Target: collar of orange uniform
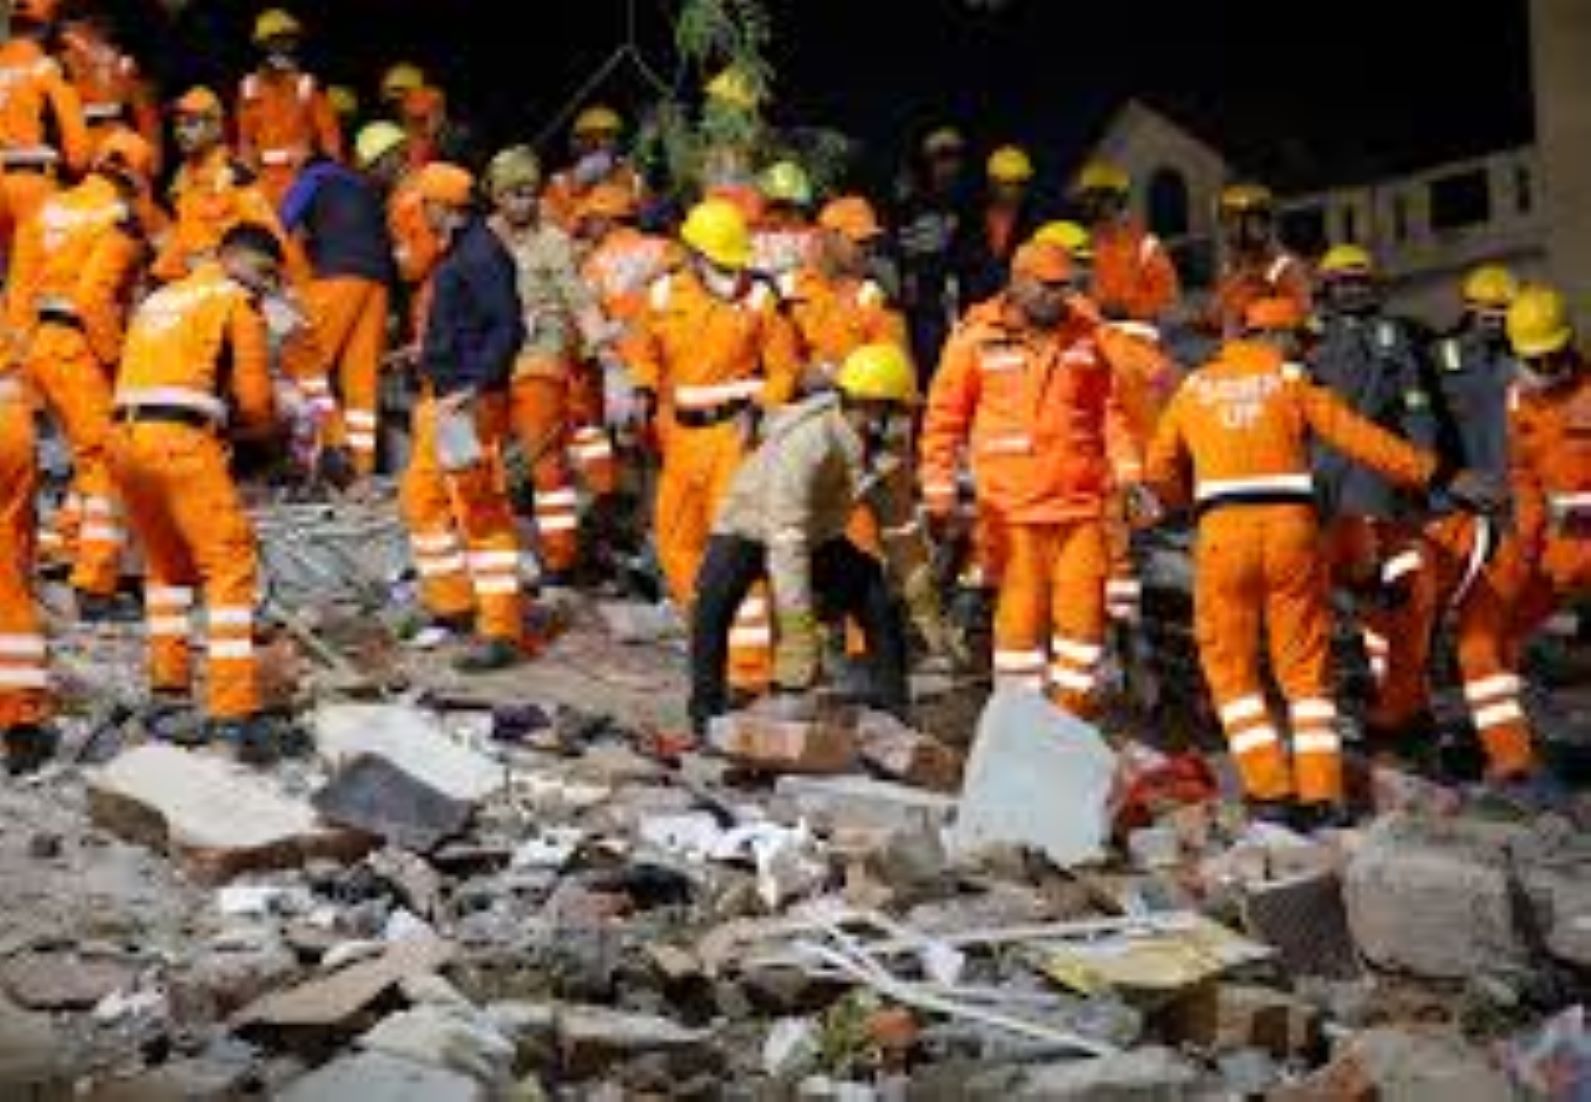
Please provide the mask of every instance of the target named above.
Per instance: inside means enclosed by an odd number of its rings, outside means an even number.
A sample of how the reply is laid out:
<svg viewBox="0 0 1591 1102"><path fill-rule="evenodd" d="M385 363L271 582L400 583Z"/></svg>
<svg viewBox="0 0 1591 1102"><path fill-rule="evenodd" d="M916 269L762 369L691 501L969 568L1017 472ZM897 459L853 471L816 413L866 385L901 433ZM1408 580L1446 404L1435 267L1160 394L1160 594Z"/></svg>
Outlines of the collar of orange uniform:
<svg viewBox="0 0 1591 1102"><path fill-rule="evenodd" d="M1285 360L1280 350L1266 342L1239 338L1227 342L1223 348L1220 357L1221 361L1246 372L1265 372L1279 370Z"/></svg>

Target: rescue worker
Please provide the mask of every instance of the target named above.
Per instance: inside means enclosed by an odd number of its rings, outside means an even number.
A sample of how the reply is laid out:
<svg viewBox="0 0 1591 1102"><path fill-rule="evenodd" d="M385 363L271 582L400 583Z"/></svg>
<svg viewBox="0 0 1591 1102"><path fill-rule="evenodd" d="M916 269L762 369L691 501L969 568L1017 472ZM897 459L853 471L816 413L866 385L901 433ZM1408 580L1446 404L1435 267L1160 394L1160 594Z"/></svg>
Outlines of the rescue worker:
<svg viewBox="0 0 1591 1102"><path fill-rule="evenodd" d="M885 233L870 203L860 196L845 196L829 202L820 213L818 242L814 263L789 272L780 279L780 289L801 340L807 365L806 390L827 388L838 368L853 351L866 344L889 344L904 347L907 342L904 319L889 300L880 284L871 277L872 261Z"/></svg>
<svg viewBox="0 0 1591 1102"><path fill-rule="evenodd" d="M781 160L767 167L758 177L758 188L762 197L761 211L752 235L753 253L752 268L776 280L815 262L818 234L809 217L814 195L810 179L800 164L792 160Z"/></svg>
<svg viewBox="0 0 1591 1102"><path fill-rule="evenodd" d="M259 186L254 171L234 157L224 141L224 109L218 97L207 88L197 87L184 94L173 106L174 141L184 160L171 184L170 195L175 216L161 246L151 272L158 280L177 281L212 259L225 231L243 222L267 226L286 243L274 206Z"/></svg>
<svg viewBox="0 0 1591 1102"><path fill-rule="evenodd" d="M285 230L297 238L307 255L312 276L301 291L311 336L303 344L313 362L292 368L302 378L337 381L338 422L330 439L349 448L354 471L363 477L375 473L377 458L380 371L386 354L389 292L396 276L382 203L372 184L360 174L319 154L309 162L287 194L281 211Z"/></svg>
<svg viewBox="0 0 1591 1102"><path fill-rule="evenodd" d="M508 428L508 392L515 360L526 338L515 282L514 262L500 241L474 209L474 178L460 167L439 161L422 169L415 184L431 228L443 245L425 310L418 367L422 390L414 410L411 458L400 487L400 506L410 535L425 607L439 625L460 630L473 619L477 642L455 662L461 671L482 672L506 667L519 660L523 638L523 611L519 575L519 553L502 461L502 447Z"/></svg>
<svg viewBox="0 0 1591 1102"><path fill-rule="evenodd" d="M900 715L908 708L907 641L896 602L879 560L846 537L854 509L866 508L884 533L888 564L917 626L934 653L946 653L949 645L915 512L909 462L889 441L902 439L891 422L908 419L916 398L915 370L903 349L894 344L869 344L852 351L836 374L835 389L778 409L766 421L759 446L736 473L716 519L698 580L691 634L691 719L699 735L729 706L725 674L731 633L738 609L757 581L768 578L777 629L774 687L779 694L807 694L816 686L820 670L819 617L850 616L863 626L874 683L874 703Z"/></svg>
<svg viewBox="0 0 1591 1102"><path fill-rule="evenodd" d="M254 608L259 582L253 529L229 468L228 437L263 442L275 433L274 403L262 302L281 291L283 254L279 238L267 227L242 222L226 230L214 259L147 298L134 314L116 381L112 461L133 528L146 556L146 603L151 687L156 696L186 698L190 691L189 622L197 591L206 609L206 737L233 746L241 759L260 764L274 757L274 735L263 719L254 644Z"/></svg>
<svg viewBox="0 0 1591 1102"><path fill-rule="evenodd" d="M544 214L549 221L568 232L573 231L584 198L599 184L607 183L628 189L640 203L645 192L641 177L623 156L620 144L624 129L623 119L616 111L604 105L593 105L582 110L575 118L570 135L571 165L551 176L542 199Z"/></svg>
<svg viewBox="0 0 1591 1102"><path fill-rule="evenodd" d="M763 415L792 399L801 370L796 334L780 308L776 289L750 271L752 247L749 227L738 209L727 201L711 198L693 207L678 234L689 255L684 265L652 285L644 311L624 336L621 355L630 372L643 431L658 439L662 458L655 496L655 545L671 598L682 611L690 609L711 526ZM772 633L765 600L755 597L742 604L731 643L738 684L749 689L766 680Z"/></svg>
<svg viewBox="0 0 1591 1102"><path fill-rule="evenodd" d="M1357 414L1429 451L1437 445L1436 427L1418 341L1407 324L1384 313L1373 257L1362 247L1344 244L1330 248L1319 265L1321 286L1316 339L1306 362L1314 381L1330 390ZM1414 534L1426 501L1411 501L1386 478L1328 447L1317 449L1314 472L1316 491L1325 523L1326 551L1334 582L1356 596L1361 607L1405 600L1410 576L1421 564ZM1374 674L1384 672L1391 641L1364 624L1362 634Z"/></svg>
<svg viewBox="0 0 1591 1102"><path fill-rule="evenodd" d="M1506 333L1507 312L1518 292L1518 281L1506 267L1492 264L1476 267L1463 282L1463 316L1457 327L1435 342L1431 353L1438 390L1435 396L1444 449L1464 466L1501 476L1507 472L1507 423L1508 395L1515 381L1516 364Z"/></svg>
<svg viewBox="0 0 1591 1102"><path fill-rule="evenodd" d="M1174 263L1161 241L1129 213L1131 179L1125 171L1110 162L1095 160L1085 164L1073 184L1072 198L1090 235L1093 258L1089 294L1107 319L1157 323L1180 299L1180 282Z"/></svg>
<svg viewBox="0 0 1591 1102"><path fill-rule="evenodd" d="M386 69L381 78L379 88L381 106L387 115L396 116L401 112L403 101L407 94L426 85L427 79L423 69L412 62L402 61L393 64Z"/></svg>
<svg viewBox="0 0 1591 1102"><path fill-rule="evenodd" d="M58 12L60 0L16 0L10 7L10 37L0 45L0 86L6 91L0 103L0 251L9 252L15 229L35 214L46 198L55 192L57 179L62 175L75 177L87 167L91 145L78 95L47 48Z"/></svg>
<svg viewBox="0 0 1591 1102"><path fill-rule="evenodd" d="M78 94L93 151L116 128L134 129L156 154L151 179L160 175L162 135L159 106L152 86L133 57L119 47L111 21L97 9L85 6L70 10L63 22L59 56L66 75Z"/></svg>
<svg viewBox="0 0 1591 1102"><path fill-rule="evenodd" d="M1305 264L1285 249L1277 239L1275 199L1270 190L1260 184L1240 183L1223 188L1218 201L1218 217L1222 235L1223 261L1206 322L1210 330L1227 338L1244 332L1248 305L1260 298L1283 297L1292 300L1306 317L1312 307L1310 280Z"/></svg>
<svg viewBox="0 0 1591 1102"><path fill-rule="evenodd" d="M263 56L263 65L243 78L239 91L236 119L239 157L258 172L261 187L274 206L278 207L299 170L317 153L341 161L344 152L340 125L323 89L315 76L300 67L299 56L304 28L297 18L281 8L272 8L260 14L254 26L253 43Z"/></svg>
<svg viewBox="0 0 1591 1102"><path fill-rule="evenodd" d="M945 339L960 312L960 295L956 279L954 246L968 217L969 204L965 140L955 128L940 127L925 135L895 216L896 239L901 261L901 296L910 328L913 359L922 371L936 366Z"/></svg>
<svg viewBox="0 0 1591 1102"><path fill-rule="evenodd" d="M574 242L563 230L544 221L539 211L540 165L534 153L524 145L500 150L487 167L486 184L493 211L489 224L512 256L517 274L518 295L527 336L514 364L511 393L511 423L534 486L534 511L543 586L564 587L571 584L580 549L579 499L569 461L570 453L605 464L583 463L584 471L596 470L603 476L590 488L598 495L613 492L613 453L598 409L594 422L579 417L580 390L586 386L584 352L602 343L605 334L594 296L581 278Z"/></svg>
<svg viewBox="0 0 1591 1102"><path fill-rule="evenodd" d="M1134 440L1119 406L1114 377L1097 344L1094 323L1078 310L1075 268L1067 251L1055 244L1029 241L1016 252L1007 291L972 309L949 340L931 390L922 429L920 473L925 509L941 534L954 525L960 457L965 451L976 489L979 521L992 527L1004 542L1005 557L996 611L994 669L996 684L1049 692L1055 704L1081 716L1092 713L1105 634L1105 585L1109 566L1105 514L1112 487L1137 482L1141 442Z"/></svg>
<svg viewBox="0 0 1591 1102"><path fill-rule="evenodd" d="M417 169L442 157L442 140L447 121L447 102L444 92L438 87L425 85L405 93L400 109L400 119L409 139L410 168Z"/></svg>
<svg viewBox="0 0 1591 1102"><path fill-rule="evenodd" d="M340 132L343 136L345 146L349 136L354 133L354 127L360 115L361 105L357 92L350 86L344 84L330 85L327 90L327 99L337 120Z"/></svg>
<svg viewBox="0 0 1591 1102"><path fill-rule="evenodd" d="M963 306L970 306L996 295L1004 287L1010 260L1019 246L1028 240L1043 222L1031 191L1036 169L1028 153L1018 146L1008 145L995 149L986 164L987 190L983 205L976 216L962 225L956 246L958 282Z"/></svg>
<svg viewBox="0 0 1591 1102"><path fill-rule="evenodd" d="M1436 458L1355 414L1294 361L1305 318L1292 298L1265 298L1249 303L1245 334L1225 344L1218 358L1190 375L1161 420L1146 460L1146 483L1161 502L1191 503L1198 521L1195 549L1195 633L1204 673L1252 809L1260 817L1287 818L1303 826L1329 825L1341 819L1343 795L1341 747L1331 681L1329 589L1315 505L1309 450L1315 436L1409 488L1446 489L1458 500L1484 502L1493 497L1473 474L1452 475ZM1288 706L1291 755L1267 709L1260 671L1261 625L1269 641L1272 668Z"/></svg>
<svg viewBox="0 0 1591 1102"><path fill-rule="evenodd" d="M6 322L12 333L27 335L22 371L60 425L73 452L72 507L57 534L75 557L71 578L82 620L106 620L137 614L117 602L124 534L120 504L114 489L106 451L111 427L112 391L131 295L147 258L148 242L138 211L153 165L153 151L139 135L124 129L104 137L91 172L81 184L47 199L36 215L22 225L14 248L6 293Z"/></svg>
<svg viewBox="0 0 1591 1102"><path fill-rule="evenodd" d="M35 772L53 758L59 739L50 724L53 702L49 683L47 642L32 588L36 524L35 503L39 486L33 399L22 372L10 358L0 361L0 547L5 550L0 556L0 731L7 773L14 777Z"/></svg>
<svg viewBox="0 0 1591 1102"><path fill-rule="evenodd" d="M587 249L581 268L582 276L592 291L609 328L622 332L644 312L648 287L684 260L678 244L670 238L642 231L637 224L641 212L634 194L621 186L603 184L593 188L582 207L578 225L578 238Z"/></svg>

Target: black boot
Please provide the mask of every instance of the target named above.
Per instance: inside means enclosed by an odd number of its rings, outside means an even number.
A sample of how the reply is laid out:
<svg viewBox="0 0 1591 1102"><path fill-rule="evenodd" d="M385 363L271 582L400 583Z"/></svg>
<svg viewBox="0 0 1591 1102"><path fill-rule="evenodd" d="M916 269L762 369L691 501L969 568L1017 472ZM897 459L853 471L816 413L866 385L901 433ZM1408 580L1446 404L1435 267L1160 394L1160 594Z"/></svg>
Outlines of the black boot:
<svg viewBox="0 0 1591 1102"><path fill-rule="evenodd" d="M1295 808L1291 825L1300 833L1309 834L1323 830L1349 828L1353 823L1353 817L1343 804L1331 801L1298 804Z"/></svg>
<svg viewBox="0 0 1591 1102"><path fill-rule="evenodd" d="M86 623L117 624L135 623L143 619L143 611L136 599L120 594L104 595L78 590L76 594L78 621Z"/></svg>
<svg viewBox="0 0 1591 1102"><path fill-rule="evenodd" d="M1249 818L1255 822L1292 827L1295 819L1295 805L1290 798L1274 799L1263 799L1249 798L1246 802L1246 808Z"/></svg>
<svg viewBox="0 0 1591 1102"><path fill-rule="evenodd" d="M520 649L513 641L499 638L488 638L480 641L455 660L453 668L462 673L486 673L505 669L517 664L521 657Z"/></svg>
<svg viewBox="0 0 1591 1102"><path fill-rule="evenodd" d="M52 760L58 747L58 737L53 730L38 725L26 724L5 729L3 737L7 772L12 778L36 773Z"/></svg>
<svg viewBox="0 0 1591 1102"><path fill-rule="evenodd" d="M275 764L281 757L280 741L274 724L260 715L242 718L212 721L208 728L211 739L231 747L238 762L256 768L268 767Z"/></svg>

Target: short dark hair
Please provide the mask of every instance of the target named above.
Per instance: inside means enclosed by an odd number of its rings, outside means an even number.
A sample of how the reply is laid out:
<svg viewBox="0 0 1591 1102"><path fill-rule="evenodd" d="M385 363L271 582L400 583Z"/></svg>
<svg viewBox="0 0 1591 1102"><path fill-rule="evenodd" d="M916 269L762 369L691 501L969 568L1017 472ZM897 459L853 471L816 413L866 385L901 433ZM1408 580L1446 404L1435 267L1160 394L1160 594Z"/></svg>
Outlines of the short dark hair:
<svg viewBox="0 0 1591 1102"><path fill-rule="evenodd" d="M268 226L255 222L242 222L229 229L220 241L219 252L238 249L261 254L280 264L286 259L281 243L277 236Z"/></svg>

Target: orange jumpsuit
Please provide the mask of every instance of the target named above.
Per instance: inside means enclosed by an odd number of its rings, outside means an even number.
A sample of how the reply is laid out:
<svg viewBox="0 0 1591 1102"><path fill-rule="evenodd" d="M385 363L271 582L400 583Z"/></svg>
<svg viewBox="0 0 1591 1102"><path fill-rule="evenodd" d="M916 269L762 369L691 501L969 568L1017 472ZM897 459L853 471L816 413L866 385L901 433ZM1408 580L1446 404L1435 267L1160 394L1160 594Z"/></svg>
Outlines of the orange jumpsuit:
<svg viewBox="0 0 1591 1102"><path fill-rule="evenodd" d="M1309 447L1312 433L1356 460L1412 487L1429 483L1437 461L1353 413L1327 390L1310 383L1303 367L1285 362L1279 351L1263 343L1232 341L1217 360L1190 375L1161 420L1146 461L1146 481L1168 501L1189 497L1184 473L1191 473L1191 495L1198 517L1195 553L1195 631L1204 673L1249 797L1277 801L1295 795L1305 803L1339 802L1343 795L1341 753L1329 673L1330 594L1314 501ZM1272 668L1291 709L1292 763L1265 704L1258 660L1262 626L1269 638Z"/></svg>
<svg viewBox="0 0 1591 1102"><path fill-rule="evenodd" d="M340 161L343 156L343 137L334 109L313 75L302 72L276 72L263 68L245 77L240 86L237 113L239 156L260 173L260 185L274 209L278 207L301 166L317 151Z"/></svg>
<svg viewBox="0 0 1591 1102"><path fill-rule="evenodd" d="M86 169L91 148L79 97L54 59L47 55L36 40L15 37L0 44L0 174L0 246L7 250L17 227L27 220L56 188L56 177L63 171L74 176ZM53 136L60 148L48 144Z"/></svg>
<svg viewBox="0 0 1591 1102"><path fill-rule="evenodd" d="M1081 715L1092 711L1105 632L1105 586L1109 565L1105 518L1110 493L1116 481L1134 478L1140 447L1122 410L1113 374L1097 343L1094 323L1075 315L1054 331L1033 330L1004 295L973 308L949 340L931 389L922 431L921 483L928 512L944 517L955 507L957 467L964 448L972 469L980 517L993 516L1005 542L1006 561L996 609L994 671L997 683L1048 691L1058 705Z"/></svg>
<svg viewBox="0 0 1591 1102"><path fill-rule="evenodd" d="M76 515L62 518L68 528L78 523L72 584L81 591L107 596L118 586L123 531L106 456L110 426L112 378L120 352L128 300L145 254L145 239L135 213L108 179L95 174L74 188L49 198L35 216L21 225L12 258L6 298L6 321L13 332L31 334L23 369L61 425L73 451L75 510L62 510ZM56 533L69 544L71 531Z"/></svg>
<svg viewBox="0 0 1591 1102"><path fill-rule="evenodd" d="M1211 329L1228 337L1242 330L1248 306L1260 299L1281 297L1294 301L1307 316L1313 304L1309 271L1300 259L1279 248L1273 248L1261 256L1231 261L1223 270L1216 286L1208 319Z"/></svg>
<svg viewBox="0 0 1591 1102"><path fill-rule="evenodd" d="M181 279L211 258L225 233L239 223L254 222L270 228L286 247L287 239L273 204L260 187L252 170L235 160L225 147L218 147L181 167L169 190L176 217L168 229L151 272L160 281L169 282Z"/></svg>
<svg viewBox="0 0 1591 1102"><path fill-rule="evenodd" d="M34 504L38 485L33 404L21 375L14 371L0 371L0 731L44 722L50 709L46 642L32 587L35 522Z"/></svg>
<svg viewBox="0 0 1591 1102"><path fill-rule="evenodd" d="M666 273L679 265L682 255L678 245L669 238L645 233L633 226L619 225L609 231L582 261L581 274L592 291L605 318L626 329L645 312L648 288Z"/></svg>
<svg viewBox="0 0 1591 1102"><path fill-rule="evenodd" d="M60 58L68 77L78 94L93 150L107 133L119 126L135 129L158 155L150 176L159 177L159 152L163 148L160 112L152 89L141 73L135 59L87 29L79 28L63 35Z"/></svg>
<svg viewBox="0 0 1591 1102"><path fill-rule="evenodd" d="M569 233L575 232L583 202L590 189L600 184L618 186L630 191L639 205L645 195L645 187L640 175L631 165L620 160L603 179L591 181L583 186L574 180L573 169L566 169L553 174L546 184L541 199L542 216Z"/></svg>
<svg viewBox="0 0 1591 1102"><path fill-rule="evenodd" d="M253 614L258 582L253 529L229 470L230 451L224 437L230 407L240 435L269 433L274 417L266 325L249 292L226 276L217 264L205 264L190 276L153 293L136 311L130 328L115 390L116 424L111 456L133 526L147 557L146 602L152 686L158 691L187 692L189 684L189 621L196 588L201 590L207 614L207 713L216 720L244 719L257 711L260 703L253 643Z"/></svg>
<svg viewBox="0 0 1591 1102"><path fill-rule="evenodd" d="M689 609L713 521L747 450L740 417L754 407L766 409L785 404L795 393L800 367L796 334L779 307L775 290L757 279L735 300L727 301L711 294L694 274L683 270L663 277L649 290L647 306L625 338L622 354L636 388L656 395L660 410L658 427L662 458L656 494L654 539L671 596L680 609ZM773 638L766 599L756 595L742 604L731 638L731 662L738 683L745 686L767 678Z"/></svg>
<svg viewBox="0 0 1591 1102"><path fill-rule="evenodd" d="M1178 302L1181 282L1170 256L1158 238L1133 221L1113 222L1094 227L1092 234L1093 261L1091 294L1107 317L1146 322L1155 322Z"/></svg>
<svg viewBox="0 0 1591 1102"><path fill-rule="evenodd" d="M411 290L409 321L412 334L417 335L424 330L421 321L425 312L426 287L430 275L441 258L442 243L426 220L423 203L416 184L418 175L411 173L400 180L388 198L387 219L400 281Z"/></svg>
<svg viewBox="0 0 1591 1102"><path fill-rule="evenodd" d="M809 370L808 386L827 384L849 353L868 343L890 343L907 348L905 317L890 304L881 287L871 280L854 278L830 280L809 266L781 275L778 285L803 346Z"/></svg>

